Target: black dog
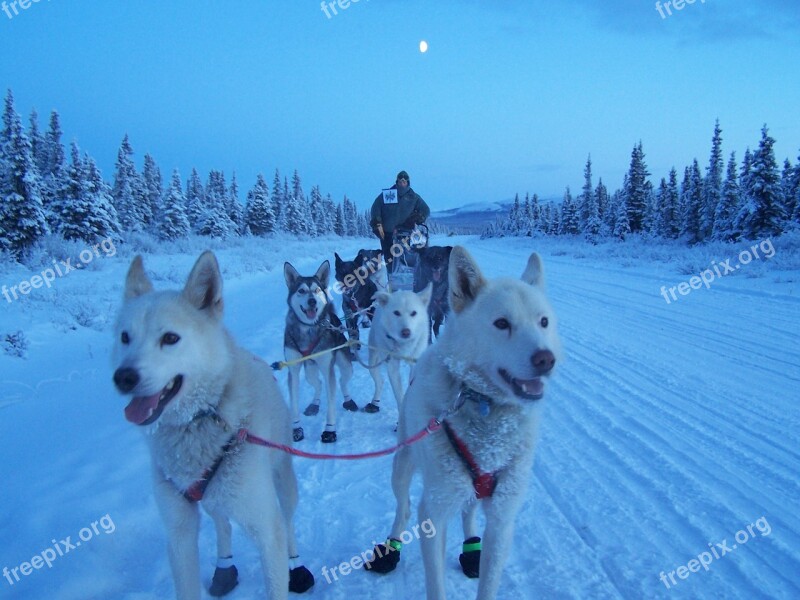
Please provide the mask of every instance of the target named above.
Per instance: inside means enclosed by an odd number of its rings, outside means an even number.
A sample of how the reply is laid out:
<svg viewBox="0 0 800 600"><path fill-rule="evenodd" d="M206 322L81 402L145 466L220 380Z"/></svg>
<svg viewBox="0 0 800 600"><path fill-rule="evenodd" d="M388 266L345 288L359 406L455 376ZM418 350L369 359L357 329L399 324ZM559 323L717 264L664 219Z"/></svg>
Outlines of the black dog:
<svg viewBox="0 0 800 600"><path fill-rule="evenodd" d="M374 314L373 295L379 290L369 277L369 270L357 256L355 261L345 261L335 252L335 276L342 293L342 304L349 340L360 340L359 325L369 328Z"/></svg>
<svg viewBox="0 0 800 600"><path fill-rule="evenodd" d="M448 294L449 289L448 276L448 270L450 254L453 246L430 246L419 250L420 262L415 292L420 291L426 287L429 283L433 283L432 297L429 306L429 314L431 319L433 334L438 338L441 325L449 311Z"/></svg>

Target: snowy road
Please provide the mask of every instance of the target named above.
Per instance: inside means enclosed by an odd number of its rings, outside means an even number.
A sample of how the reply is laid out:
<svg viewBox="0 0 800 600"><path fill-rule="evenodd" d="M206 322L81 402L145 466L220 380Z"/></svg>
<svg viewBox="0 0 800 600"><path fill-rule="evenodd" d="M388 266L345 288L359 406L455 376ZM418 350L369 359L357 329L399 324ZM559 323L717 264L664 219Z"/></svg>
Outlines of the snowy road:
<svg viewBox="0 0 800 600"><path fill-rule="evenodd" d="M500 598L800 598L800 413L797 390L800 386L800 297L766 279L729 278L667 305L658 289L681 279L668 265L648 264L626 268L594 258L579 259L543 248L549 292L559 316L566 357L550 389L530 494L520 516ZM72 534L107 513L114 518L114 534L100 534L77 550L12 585L0 578L0 598L169 598L171 585L161 528L150 492L144 443L122 417L123 402L111 390L107 335L93 333L57 338L58 348L33 349L21 372L1 378L34 388L32 400L9 402L0 411L0 434L6 445L0 475L4 483L0 568L15 566L48 547L50 539ZM405 546L399 570L383 578L359 571L327 581L321 572L361 554L388 533L394 510L390 485L390 457L355 463L295 461L301 492L297 531L305 561L317 578L313 599L418 599L425 596L418 541ZM227 324L241 344L271 361L281 358L285 292L280 268L227 283ZM356 452L392 445L396 415L387 383L383 413L340 414L338 452ZM530 249L528 239L481 240L469 239L467 245L488 274L519 276ZM230 599L259 598L263 586L254 548L238 530L234 541L242 582ZM460 523L452 522L448 539L448 586L452 598L472 598L477 584L461 576L457 560L461 542ZM320 418L304 417L305 450L323 450ZM353 382L354 399L362 406L372 395L372 380L360 367ZM213 570L214 539L206 521L200 539L206 579ZM324 257L306 253L296 263L301 272L313 271ZM76 375L61 382L46 382L42 371ZM359 245L340 245L350 255ZM419 498L419 481L415 481L412 498Z"/></svg>

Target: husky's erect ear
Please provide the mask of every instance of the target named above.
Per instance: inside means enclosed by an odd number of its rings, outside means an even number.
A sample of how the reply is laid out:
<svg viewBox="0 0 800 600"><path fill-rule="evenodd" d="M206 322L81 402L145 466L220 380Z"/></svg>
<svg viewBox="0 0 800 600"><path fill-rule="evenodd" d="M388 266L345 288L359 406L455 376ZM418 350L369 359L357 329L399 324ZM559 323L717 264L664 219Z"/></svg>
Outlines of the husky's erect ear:
<svg viewBox="0 0 800 600"><path fill-rule="evenodd" d="M142 255L137 255L132 262L127 274L124 295L125 300L131 299L153 291L154 287L144 271Z"/></svg>
<svg viewBox="0 0 800 600"><path fill-rule="evenodd" d="M340 265L344 262L336 252L335 253L335 265L338 271Z"/></svg>
<svg viewBox="0 0 800 600"><path fill-rule="evenodd" d="M430 303L432 295L433 287L433 282L429 282L427 286L421 291L416 294L427 308Z"/></svg>
<svg viewBox="0 0 800 600"><path fill-rule="evenodd" d="M454 312L459 313L475 300L479 292L487 283L478 266L466 249L460 246L455 246L451 253L449 263L449 299L450 305Z"/></svg>
<svg viewBox="0 0 800 600"><path fill-rule="evenodd" d="M222 287L222 279L217 259L211 251L206 251L199 257L192 270L183 291L183 296L195 307L199 310L209 310L214 318L221 318L223 310Z"/></svg>
<svg viewBox="0 0 800 600"><path fill-rule="evenodd" d="M529 258L526 268L521 277L522 281L530 285L540 287L544 287L544 278L543 265L540 257L535 251Z"/></svg>
<svg viewBox="0 0 800 600"><path fill-rule="evenodd" d="M330 272L330 262L326 259L321 265L315 274L315 278L321 283L323 288L327 288L329 280Z"/></svg>
<svg viewBox="0 0 800 600"><path fill-rule="evenodd" d="M285 279L287 286L291 289L294 285L296 281L300 276L299 272L288 262L285 262L284 267L284 273Z"/></svg>
<svg viewBox="0 0 800 600"><path fill-rule="evenodd" d="M377 302L381 306L386 306L391 298L391 294L383 291L378 291L372 296L373 300Z"/></svg>

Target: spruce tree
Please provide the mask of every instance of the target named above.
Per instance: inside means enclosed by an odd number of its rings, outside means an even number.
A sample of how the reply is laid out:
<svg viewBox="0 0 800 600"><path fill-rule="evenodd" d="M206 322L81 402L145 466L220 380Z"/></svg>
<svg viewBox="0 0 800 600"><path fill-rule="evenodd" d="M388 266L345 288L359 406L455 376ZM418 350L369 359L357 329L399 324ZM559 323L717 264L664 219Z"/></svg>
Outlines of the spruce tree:
<svg viewBox="0 0 800 600"><path fill-rule="evenodd" d="M31 151L33 160L40 177L43 177L47 167L47 151L45 138L41 133L39 127L37 110L33 109L30 114L28 136L31 142Z"/></svg>
<svg viewBox="0 0 800 600"><path fill-rule="evenodd" d="M42 197L45 214L51 231L56 232L60 230L60 216L64 209L63 205L67 197L68 175L68 169L65 150L61 140L62 133L58 113L53 111L50 117L49 127L44 137L43 159L44 165L41 171L42 185Z"/></svg>
<svg viewBox="0 0 800 600"><path fill-rule="evenodd" d="M342 205L338 204L336 207L336 214L334 224L334 232L337 236L344 237L346 234L346 228L344 214Z"/></svg>
<svg viewBox="0 0 800 600"><path fill-rule="evenodd" d="M152 211L143 180L136 170L133 160L133 151L127 133L120 146L115 167L115 175L112 196L120 223L124 231L129 232L143 231L152 221Z"/></svg>
<svg viewBox="0 0 800 600"><path fill-rule="evenodd" d="M247 201L245 212L245 223L253 235L260 236L264 236L275 231L276 227L275 218L272 205L269 196L269 188L262 174L259 173L254 187L248 192Z"/></svg>
<svg viewBox="0 0 800 600"><path fill-rule="evenodd" d="M280 171L276 168L273 181L272 200L273 211L276 218L276 231L286 231L286 200L285 189L281 182Z"/></svg>
<svg viewBox="0 0 800 600"><path fill-rule="evenodd" d="M220 239L227 239L233 232L234 226L228 214L227 206L228 194L223 171L211 170L205 190L206 212L205 218L198 231L202 235Z"/></svg>
<svg viewBox="0 0 800 600"><path fill-rule="evenodd" d="M660 220L661 225L660 234L665 237L672 239L676 238L680 235L681 229L680 195L678 185L676 169L673 167L670 171L668 180L659 205L661 215Z"/></svg>
<svg viewBox="0 0 800 600"><path fill-rule="evenodd" d="M735 221L740 209L740 191L737 179L735 152L732 152L728 163L726 176L721 197L715 212L713 235L713 239L728 241L736 239L740 233L735 230Z"/></svg>
<svg viewBox="0 0 800 600"><path fill-rule="evenodd" d="M644 160L644 154L641 141L634 148L631 155L631 161L628 176L628 184L624 191L625 198L628 210L628 221L632 233L642 231L647 211L648 197L647 178L650 174Z"/></svg>
<svg viewBox="0 0 800 600"><path fill-rule="evenodd" d="M85 192L90 208L87 223L92 242L107 239L120 240L121 232L117 215L114 208L110 189L93 159L86 154L83 161L85 169Z"/></svg>
<svg viewBox="0 0 800 600"><path fill-rule="evenodd" d="M310 230L312 235L319 236L327 234L324 212L324 203L319 186L314 186L311 191L309 201Z"/></svg>
<svg viewBox="0 0 800 600"><path fill-rule="evenodd" d="M159 215L161 211L161 201L164 193L162 176L160 170L152 156L149 153L144 155L144 162L142 176L141 180L144 187L144 201L146 204L146 210L142 213L145 220L145 227L149 229L154 229L159 220Z"/></svg>
<svg viewBox="0 0 800 600"><path fill-rule="evenodd" d="M578 207L571 194L569 186L567 186L562 203L561 211L560 232L567 235L572 235L580 233L580 220L578 212Z"/></svg>
<svg viewBox="0 0 800 600"><path fill-rule="evenodd" d="M87 194L86 175L84 163L77 143L73 141L70 148L70 154L71 160L68 169L68 181L65 200L60 207L61 234L65 240L83 240L89 242L93 241L88 223L88 218L91 210L90 201Z"/></svg>
<svg viewBox="0 0 800 600"><path fill-rule="evenodd" d="M158 224L159 237L164 240L174 240L184 238L188 236L191 230L190 224L186 211L186 199L182 190L182 185L179 172L176 168L173 172L170 183L165 193L163 201L163 207Z"/></svg>
<svg viewBox="0 0 800 600"><path fill-rule="evenodd" d="M186 211L190 226L193 232L199 233L203 223L206 221L208 214L205 198L205 191L200 176L194 167L188 181L187 180L186 201Z"/></svg>
<svg viewBox="0 0 800 600"><path fill-rule="evenodd" d="M9 90L6 97L3 118L4 128L0 137L0 196L2 203L0 210L0 250L9 251L17 260L42 236L48 232L48 228L41 196L41 184L32 154L31 144L22 126L20 117L14 107L13 93Z"/></svg>
<svg viewBox="0 0 800 600"><path fill-rule="evenodd" d="M588 156L584 171L584 184L581 195L580 206L581 213L580 218L580 228L587 238L594 241L599 234L602 226L598 198L594 191L592 183L592 167L591 156Z"/></svg>
<svg viewBox="0 0 800 600"><path fill-rule="evenodd" d="M629 218L630 211L628 207L627 197L624 191L616 191L613 196L612 202L615 212L615 219L612 234L615 237L624 240L626 236L631 233Z"/></svg>
<svg viewBox="0 0 800 600"><path fill-rule="evenodd" d="M768 129L765 124L762 130L762 138L757 149L752 158L752 169L749 176L745 203L737 219L737 223L744 237L751 239L765 238L778 235L783 232L786 217L783 194L780 184L780 176L773 148L775 140L768 133Z"/></svg>
<svg viewBox="0 0 800 600"><path fill-rule="evenodd" d="M714 227L714 216L722 195L722 183L723 171L725 167L721 147L722 140L721 129L717 119L715 126L712 142L712 149L703 185L702 206L700 213L699 234L699 239L704 240L711 237Z"/></svg>
<svg viewBox="0 0 800 600"><path fill-rule="evenodd" d="M698 161L695 159L691 168L687 168L681 193L683 209L683 227L682 231L683 235L687 236L689 243L696 243L701 241L701 216L703 208L703 199L702 201L703 188L702 177ZM686 175L688 175L688 180L687 182Z"/></svg>
<svg viewBox="0 0 800 600"><path fill-rule="evenodd" d="M239 190L235 171L232 176L227 201L227 211L232 223L232 232L238 235L244 232L244 208L241 203L239 197Z"/></svg>

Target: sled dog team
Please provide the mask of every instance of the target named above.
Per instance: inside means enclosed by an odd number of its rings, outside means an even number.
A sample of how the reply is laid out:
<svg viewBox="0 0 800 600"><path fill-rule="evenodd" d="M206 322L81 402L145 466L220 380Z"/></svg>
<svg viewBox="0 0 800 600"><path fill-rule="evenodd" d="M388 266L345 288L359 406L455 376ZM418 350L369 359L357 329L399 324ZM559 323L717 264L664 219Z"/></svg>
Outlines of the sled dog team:
<svg viewBox="0 0 800 600"><path fill-rule="evenodd" d="M409 488L414 472L422 472L423 492L418 509L419 521L433 524L437 534L420 539L428 600L445 600L446 530L449 518L461 512L465 542L459 560L464 575L479 578L477 599L496 599L513 535L514 522L528 488L544 388L560 355L556 318L545 294L542 264L536 252L530 256L521 278L486 279L468 251L458 246L430 256L423 279L428 284L421 291L386 292L378 275L359 282L368 292L345 287L345 325L338 318L329 297L330 263L326 260L312 276L302 275L288 262L283 269L289 295L284 342L289 378L288 406L268 364L237 345L223 325L224 303L220 270L215 256L207 251L198 258L182 291L154 291L140 256L134 259L127 274L113 352L114 384L129 400L124 412L127 420L142 427L150 453L155 499L167 532L169 557L177 599L200 599L201 579L198 544L199 504L212 519L217 533L217 563L209 592L222 597L237 585L238 573L232 558L231 521L237 522L259 548L268 599L287 598L289 592L302 593L314 586L314 577L300 559L292 520L299 496L290 453L249 443L251 434L287 448L303 438L298 411L300 369L304 369L315 394L304 415L319 412L323 379L328 404L322 442L336 441L336 370L346 410L358 409L348 389L358 331L365 318L371 320L367 365L375 382L375 394L363 410L378 412L382 385L381 369L385 364L399 410L398 440L419 439L395 452L391 477L397 512L387 541L375 548L366 569L382 574L395 569L401 556L401 536L411 515ZM349 264L336 255L336 278L340 281L375 257L361 254ZM402 386L399 363L409 358L415 360L408 388ZM479 503L483 506L486 524L481 538L475 519ZM431 323L437 337L429 344ZM449 309L447 326L439 329Z"/></svg>

